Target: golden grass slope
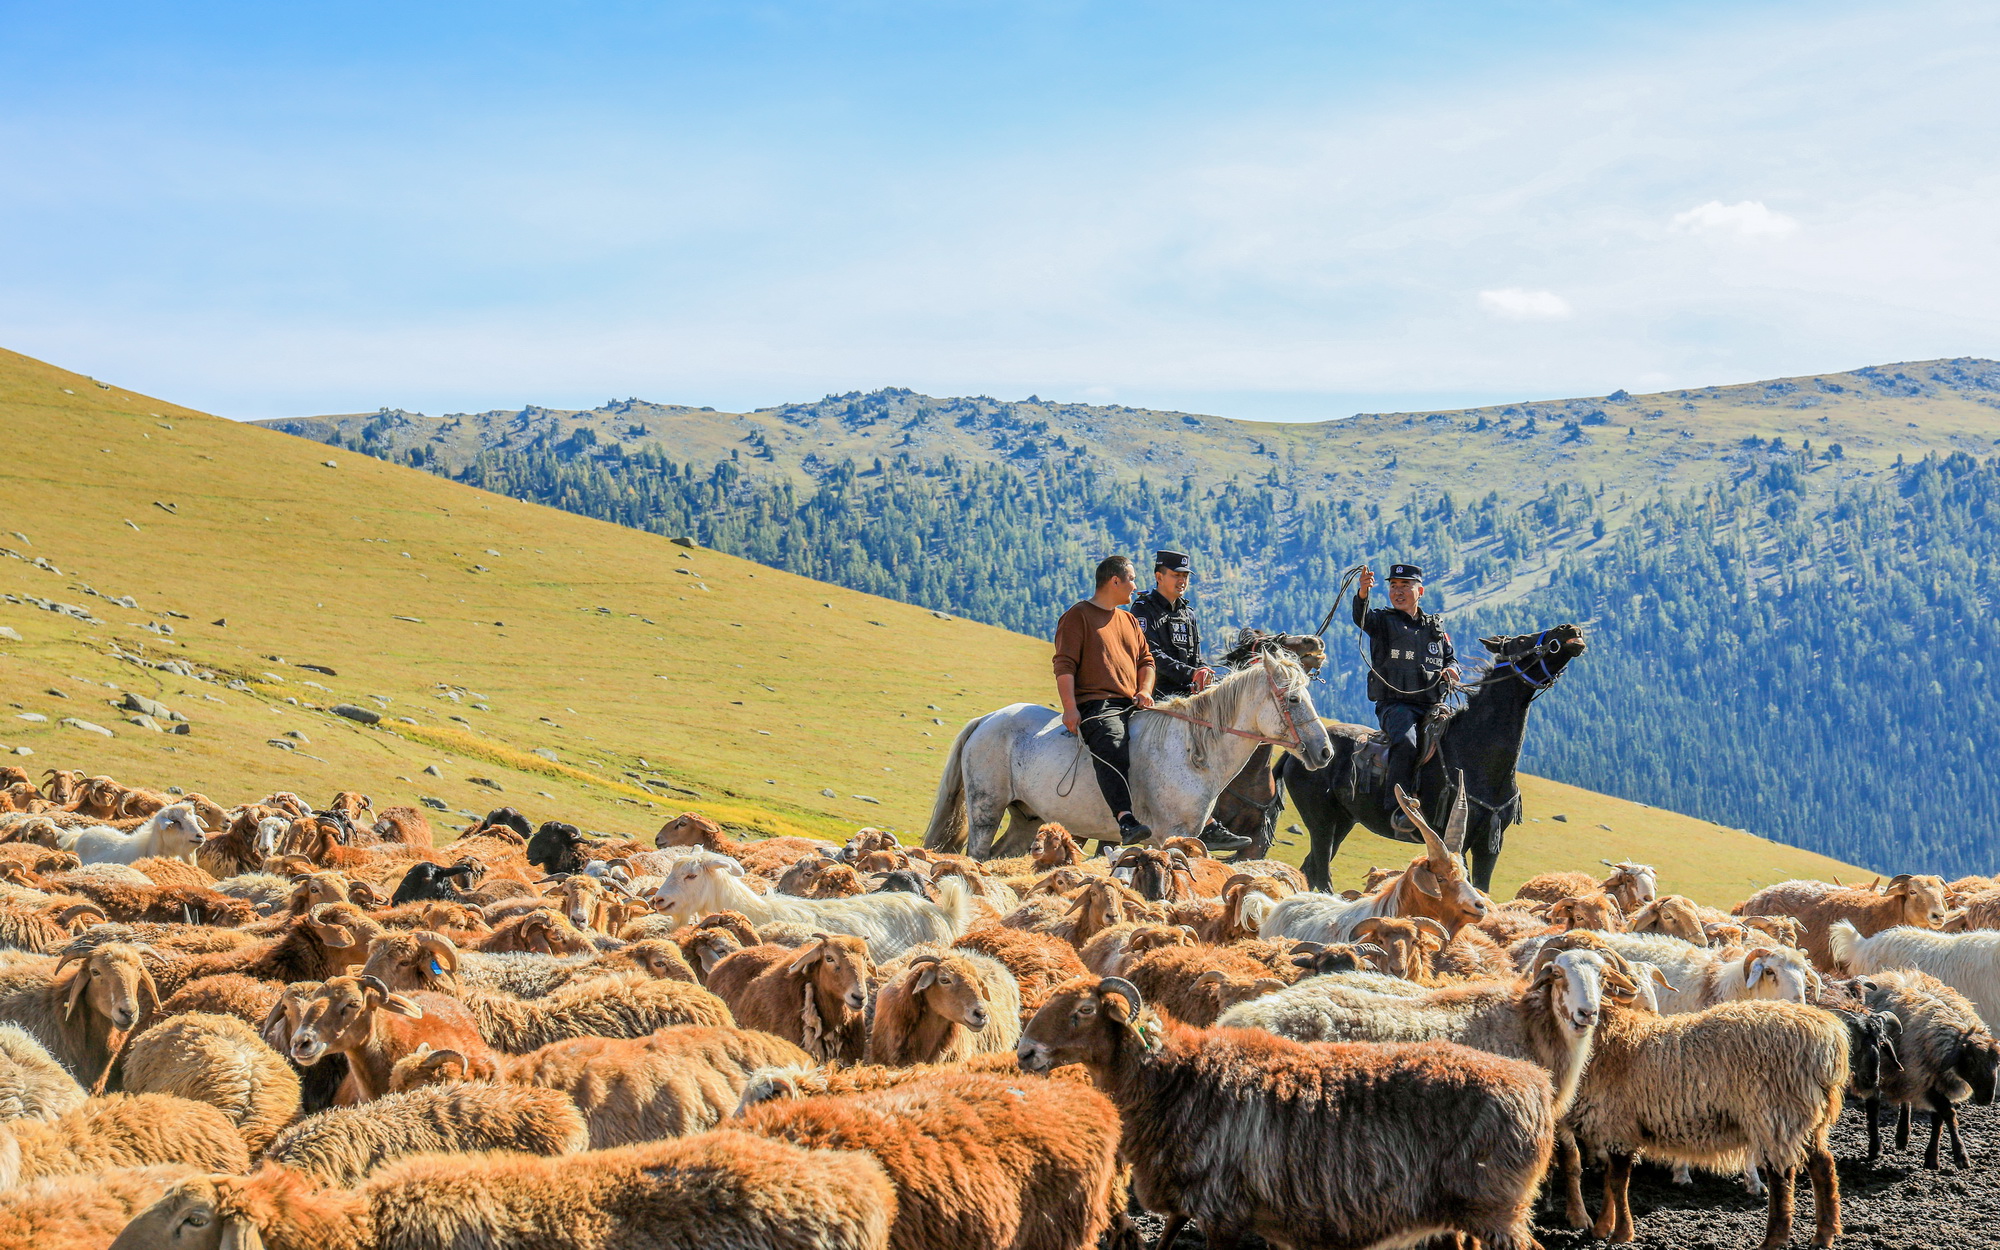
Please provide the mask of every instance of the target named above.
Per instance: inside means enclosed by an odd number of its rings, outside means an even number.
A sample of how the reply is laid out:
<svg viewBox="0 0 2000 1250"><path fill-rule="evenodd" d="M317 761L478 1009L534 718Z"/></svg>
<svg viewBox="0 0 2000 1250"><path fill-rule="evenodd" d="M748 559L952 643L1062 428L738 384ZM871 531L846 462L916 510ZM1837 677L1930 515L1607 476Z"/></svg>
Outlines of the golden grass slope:
<svg viewBox="0 0 2000 1250"><path fill-rule="evenodd" d="M1005 703L1049 697L1046 643L497 495L115 388L19 355L0 351L0 418L17 453L0 468L0 542L28 559L0 559L0 591L86 607L101 624L0 600L0 621L23 637L0 648L0 745L31 748L19 765L79 767L153 785L177 784L227 802L283 788L323 803L336 788L363 788L379 807L437 796L455 813L510 803L537 820L559 816L593 829L644 834L684 807L763 831L842 835L865 823L920 830L945 751L963 720ZM1545 792L1573 807L1571 823L1516 830L1502 878L1630 854L1660 864L1670 885L1746 893L1734 883L1840 870L1831 861L1685 818L1531 781L1529 814L1540 816ZM129 723L112 705L130 689L188 715L190 735L163 735ZM115 652L183 660L224 680L204 683L116 658ZM1388 845L1357 833L1342 872L1393 853ZM368 729L324 710L343 701L383 712L380 726ZM109 739L58 724L66 716L112 729Z"/></svg>

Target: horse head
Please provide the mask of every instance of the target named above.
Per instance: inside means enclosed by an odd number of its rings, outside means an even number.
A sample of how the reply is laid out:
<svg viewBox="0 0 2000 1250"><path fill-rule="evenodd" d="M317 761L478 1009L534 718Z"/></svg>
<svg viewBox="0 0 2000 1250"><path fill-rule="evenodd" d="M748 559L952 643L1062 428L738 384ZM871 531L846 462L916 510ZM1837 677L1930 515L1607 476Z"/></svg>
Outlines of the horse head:
<svg viewBox="0 0 2000 1250"><path fill-rule="evenodd" d="M1504 672L1520 677L1531 687L1542 689L1553 683L1570 661L1583 654L1587 648L1583 627L1570 623L1563 623L1532 634L1484 637L1479 640L1494 657L1492 672L1498 674Z"/></svg>
<svg viewBox="0 0 2000 1250"><path fill-rule="evenodd" d="M1276 711L1285 718L1285 723L1267 735L1283 743L1310 770L1322 769L1333 759L1333 747L1325 726L1313 705L1308 689L1309 677L1304 667L1290 651L1265 649L1260 656L1264 675L1270 686Z"/></svg>

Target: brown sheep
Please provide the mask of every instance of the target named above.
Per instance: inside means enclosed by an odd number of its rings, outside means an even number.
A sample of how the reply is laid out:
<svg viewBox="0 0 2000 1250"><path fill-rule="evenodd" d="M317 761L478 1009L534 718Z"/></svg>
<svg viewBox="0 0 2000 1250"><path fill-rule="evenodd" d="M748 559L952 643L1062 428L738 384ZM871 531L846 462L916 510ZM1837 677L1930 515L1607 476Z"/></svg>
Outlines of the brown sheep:
<svg viewBox="0 0 2000 1250"><path fill-rule="evenodd" d="M979 1053L1011 1052L1020 1030L1019 992L1010 973L994 959L970 951L919 946L881 969L867 1049L868 1062L888 1065L951 1062Z"/></svg>
<svg viewBox="0 0 2000 1250"><path fill-rule="evenodd" d="M1565 930L1584 929L1607 932L1626 932L1625 919L1616 899L1608 893L1597 892L1590 894L1566 897L1551 904L1547 916L1549 921Z"/></svg>
<svg viewBox="0 0 2000 1250"><path fill-rule="evenodd" d="M1015 1247L1019 1250L1090 1250L1116 1215L1119 1118L1108 1099L1082 1086L964 1074L942 1074L878 1093L764 1102L733 1123L748 1131L819 1149L864 1151L874 1156L895 1181L898 1197L889 1243L897 1250L929 1250L949 1246Z"/></svg>
<svg viewBox="0 0 2000 1250"><path fill-rule="evenodd" d="M19 1120L0 1122L0 1192L43 1177L179 1162L214 1171L243 1172L249 1167L249 1155L236 1127L222 1111L207 1104L161 1094L119 1095L94 1099L52 1121Z"/></svg>
<svg viewBox="0 0 2000 1250"><path fill-rule="evenodd" d="M1113 862L1115 872L1130 872L1130 887L1149 902L1177 902L1196 898L1194 877L1185 854L1148 845L1138 845L1124 849Z"/></svg>
<svg viewBox="0 0 2000 1250"><path fill-rule="evenodd" d="M406 996L389 992L378 978L342 976L329 979L306 1001L290 1042L290 1058L308 1068L330 1054L344 1054L349 1064L348 1086L357 1101L370 1101L389 1092L389 1077L396 1062L422 1044L458 1051L472 1061L475 1076L491 1079L498 1066L473 1017L461 1003L441 995L424 993Z"/></svg>
<svg viewBox="0 0 2000 1250"><path fill-rule="evenodd" d="M1802 924L1799 946L1822 972L1836 971L1827 936L1834 921L1848 920L1864 938L1900 925L1929 929L1939 928L1946 920L1945 887L1941 877L1899 874L1878 894L1863 888L1845 888L1821 882L1794 880L1763 888L1732 910L1736 916L1777 915L1794 917Z"/></svg>
<svg viewBox="0 0 2000 1250"><path fill-rule="evenodd" d="M816 934L812 942L796 949L761 943L730 955L714 966L707 978L708 989L727 1003L740 1026L761 1029L796 1045L820 1062L857 1063L866 1052L868 987L874 970L865 939L851 935Z"/></svg>
<svg viewBox="0 0 2000 1250"><path fill-rule="evenodd" d="M1102 877L1091 879L1064 907L1064 900L1030 899L1001 921L1008 926L1048 933L1066 941L1079 950L1100 931L1113 925L1151 917L1143 902L1118 882Z"/></svg>
<svg viewBox="0 0 2000 1250"><path fill-rule="evenodd" d="M353 1185L380 1168L415 1154L466 1154L490 1149L546 1156L572 1154L588 1148L588 1131L578 1107L561 1091L455 1080L396 1090L373 1102L329 1109L296 1124L279 1136L264 1156L264 1162L298 1170L333 1185ZM419 1056L414 1055L397 1064L398 1073Z"/></svg>
<svg viewBox="0 0 2000 1250"><path fill-rule="evenodd" d="M64 884L71 893L90 900L112 921L124 923L144 922L181 923L236 927L259 919L252 904L201 886L174 885L138 886L92 878L87 873L72 874Z"/></svg>
<svg viewBox="0 0 2000 1250"><path fill-rule="evenodd" d="M1475 927L1464 927L1432 959L1432 977L1438 981L1500 979L1513 975L1513 965L1505 949L1483 931Z"/></svg>
<svg viewBox="0 0 2000 1250"><path fill-rule="evenodd" d="M1746 929L1759 931L1790 947L1802 949L1803 927L1795 917L1761 915L1741 917L1741 922Z"/></svg>
<svg viewBox="0 0 2000 1250"><path fill-rule="evenodd" d="M1353 937L1357 943L1373 944L1385 953L1376 964L1386 974L1421 983L1433 980L1433 958L1452 938L1439 923L1427 917L1404 918L1394 917L1378 917L1365 920L1354 926Z"/></svg>
<svg viewBox="0 0 2000 1250"><path fill-rule="evenodd" d="M179 859L155 856L138 858L131 866L160 886L179 886L212 889L218 879L199 867Z"/></svg>
<svg viewBox="0 0 2000 1250"><path fill-rule="evenodd" d="M0 1245L47 1250L102 1250L142 1211L160 1198L173 1185L201 1174L205 1169L174 1163L46 1178L0 1194Z"/></svg>
<svg viewBox="0 0 2000 1250"><path fill-rule="evenodd" d="M1058 985L1084 973L1084 966L1075 948L1051 935L1008 928L996 923L986 923L970 929L954 943L955 947L983 954L1000 962L1015 978L1021 1000L1024 1023Z"/></svg>
<svg viewBox="0 0 2000 1250"><path fill-rule="evenodd" d="M434 846L435 834L429 821L418 809L406 806L393 806L383 809L372 828L373 835L379 842L404 844L426 847Z"/></svg>
<svg viewBox="0 0 2000 1250"><path fill-rule="evenodd" d="M0 843L0 861L19 864L29 871L42 876L77 870L80 866L80 859L72 852L28 842Z"/></svg>
<svg viewBox="0 0 2000 1250"><path fill-rule="evenodd" d="M1584 872L1551 872L1532 877L1517 890L1515 898L1554 904L1564 899L1600 892L1608 893L1616 899L1622 911L1631 913L1656 898L1657 871L1650 866L1629 862L1614 863L1603 861L1613 872L1601 881Z"/></svg>
<svg viewBox="0 0 2000 1250"><path fill-rule="evenodd" d="M157 1008L160 993L140 949L124 943L107 943L91 951L69 951L54 961L45 956L22 956L0 967L0 1019L19 1025L87 1088L106 1079L114 1052L113 1035L130 1031Z"/></svg>
<svg viewBox="0 0 2000 1250"><path fill-rule="evenodd" d="M1628 930L1634 933L1656 933L1675 937L1695 945L1707 945L1707 938L1699 911L1692 901L1681 895L1666 895L1658 898L1629 917Z"/></svg>
<svg viewBox="0 0 2000 1250"><path fill-rule="evenodd" d="M142 1250L172 1244L183 1250L221 1250L225 1245L280 1250L369 1250L374 1247L480 1246L484 1250L618 1250L649 1246L813 1247L817 1250L883 1250L898 1196L879 1165L861 1154L805 1150L735 1132L720 1131L667 1141L551 1157L502 1152L416 1156L391 1165L350 1191L320 1189L300 1173L272 1165L249 1177L207 1176L179 1184L137 1218L113 1245L115 1250ZM487 1223L481 1212L519 1212L503 1228Z"/></svg>
<svg viewBox="0 0 2000 1250"><path fill-rule="evenodd" d="M866 893L869 888L855 867L837 863L828 865L814 876L803 893L804 898L827 899L852 897Z"/></svg>
<svg viewBox="0 0 2000 1250"><path fill-rule="evenodd" d="M157 1023L192 1011L233 1016L259 1028L277 1005L283 993L282 985L249 976L231 973L204 977L187 982L161 1003L155 1018Z"/></svg>
<svg viewBox="0 0 2000 1250"><path fill-rule="evenodd" d="M536 909L497 923L490 934L483 935L472 947L486 953L506 952L529 952L564 956L594 952L596 946L565 917L545 909Z"/></svg>
<svg viewBox="0 0 2000 1250"><path fill-rule="evenodd" d="M1055 868L1082 864L1086 857L1071 833L1061 824L1050 822L1039 827L1030 848L1030 860L1033 873L1041 873Z"/></svg>
<svg viewBox="0 0 2000 1250"><path fill-rule="evenodd" d="M1270 967L1233 947L1194 945L1160 947L1128 961L1123 978L1139 987L1141 993L1172 1018L1201 1028L1212 1024L1231 1003L1224 1002L1226 987L1250 986L1267 979L1278 983L1258 993L1285 986ZM1205 972L1221 972L1222 979L1204 978Z"/></svg>
<svg viewBox="0 0 2000 1250"><path fill-rule="evenodd" d="M1099 975L1121 975L1129 960L1146 951L1172 945L1192 946L1200 941L1197 930L1191 926L1143 921L1117 925L1100 932L1088 942L1080 953L1082 963L1087 971Z"/></svg>
<svg viewBox="0 0 2000 1250"><path fill-rule="evenodd" d="M79 900L73 896L61 896L39 905L19 901L0 902L0 948L43 954L53 954L61 951L80 930L108 919L96 903Z"/></svg>
<svg viewBox="0 0 2000 1250"><path fill-rule="evenodd" d="M693 813L684 813L665 824L655 836L655 846L662 849L675 846L697 846L736 859L747 873L774 877L799 858L831 849L826 843L798 837L775 837L749 842L732 840L716 822Z"/></svg>
<svg viewBox="0 0 2000 1250"><path fill-rule="evenodd" d="M505 1082L564 1091L583 1113L592 1150L685 1135L713 1128L737 1106L752 1075L761 1069L810 1064L803 1050L765 1031L732 1027L685 1025L666 1028L645 1037L630 1039L587 1037L555 1043L524 1055L504 1057L501 1077ZM464 1059L450 1051L406 1058L397 1068L394 1082L399 1089L437 1080L463 1079Z"/></svg>
<svg viewBox="0 0 2000 1250"><path fill-rule="evenodd" d="M300 1082L288 1063L268 1046L251 1025L234 1016L190 1012L167 1020L136 1038L123 1056L123 1081L127 1092L168 1094L218 1107L235 1124L252 1156L262 1153L275 1136L298 1116L300 1105Z"/></svg>

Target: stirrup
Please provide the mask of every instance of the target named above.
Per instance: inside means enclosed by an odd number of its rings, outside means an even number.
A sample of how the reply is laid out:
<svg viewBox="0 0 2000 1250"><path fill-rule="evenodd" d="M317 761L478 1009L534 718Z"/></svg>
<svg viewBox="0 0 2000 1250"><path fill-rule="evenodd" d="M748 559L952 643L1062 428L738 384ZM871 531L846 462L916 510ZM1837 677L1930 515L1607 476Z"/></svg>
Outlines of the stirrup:
<svg viewBox="0 0 2000 1250"><path fill-rule="evenodd" d="M1407 814L1399 808L1390 814L1390 828L1395 832L1408 835L1414 835L1417 831Z"/></svg>

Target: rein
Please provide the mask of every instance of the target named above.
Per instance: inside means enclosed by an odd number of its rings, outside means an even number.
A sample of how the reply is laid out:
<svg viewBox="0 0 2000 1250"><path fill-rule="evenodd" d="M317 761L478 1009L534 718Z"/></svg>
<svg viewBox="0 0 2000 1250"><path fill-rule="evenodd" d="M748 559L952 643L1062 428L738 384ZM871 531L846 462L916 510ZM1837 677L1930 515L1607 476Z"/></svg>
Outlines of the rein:
<svg viewBox="0 0 2000 1250"><path fill-rule="evenodd" d="M1201 727L1296 752L1304 753L1304 742L1297 726L1283 705L1277 684L1266 672L1265 676L1268 696L1289 730L1289 738L1283 739L1218 724L1214 724L1172 709L1157 706L1139 710L1152 712Z"/></svg>

